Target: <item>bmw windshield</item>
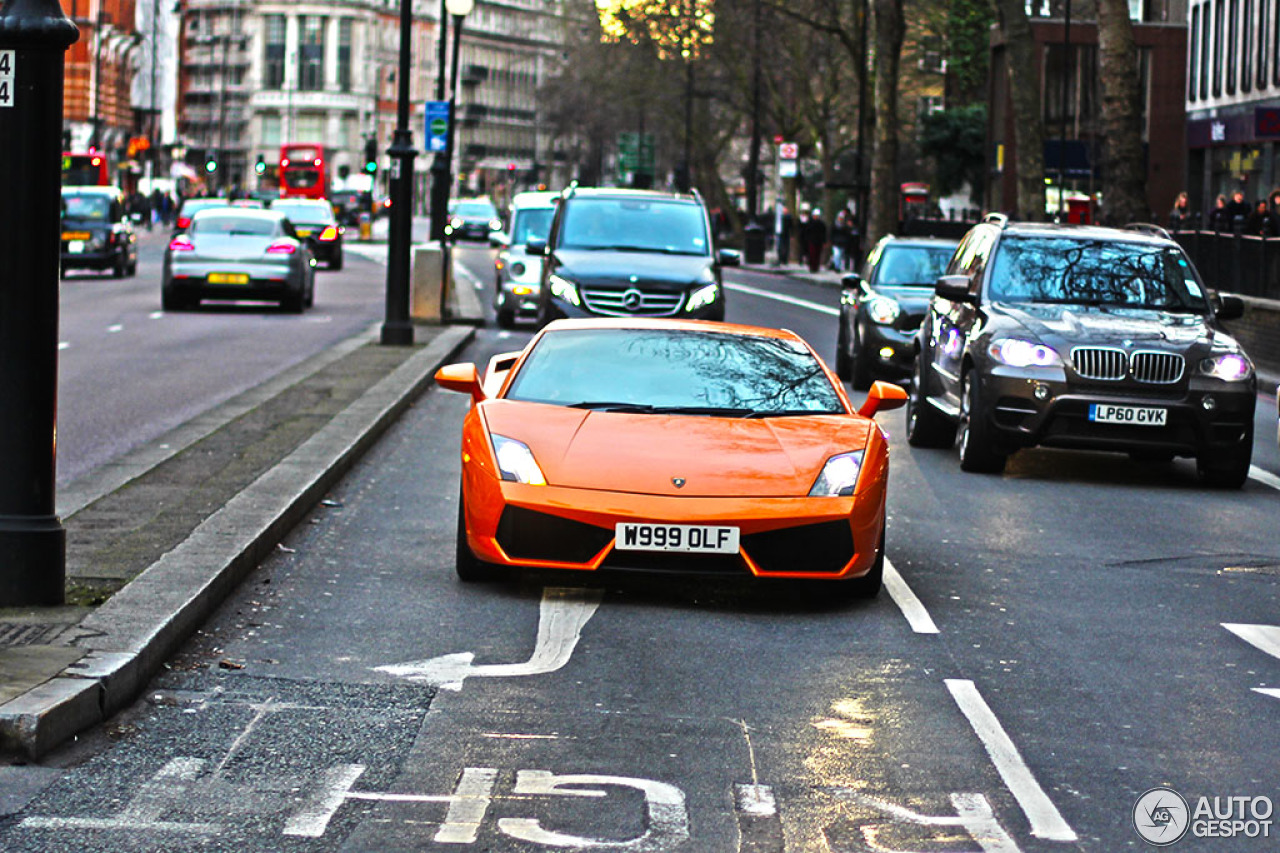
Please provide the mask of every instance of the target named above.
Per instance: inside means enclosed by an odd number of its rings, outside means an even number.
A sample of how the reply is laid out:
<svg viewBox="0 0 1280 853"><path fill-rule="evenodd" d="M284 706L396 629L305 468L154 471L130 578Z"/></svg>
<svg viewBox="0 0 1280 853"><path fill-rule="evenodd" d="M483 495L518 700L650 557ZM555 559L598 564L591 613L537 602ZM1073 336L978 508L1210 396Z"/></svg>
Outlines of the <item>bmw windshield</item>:
<svg viewBox="0 0 1280 853"><path fill-rule="evenodd" d="M505 398L599 410L635 413L713 415L737 417L832 414L847 413L819 360L803 345L795 341L759 336L680 330L636 329L582 329L545 332L514 378Z"/></svg>
<svg viewBox="0 0 1280 853"><path fill-rule="evenodd" d="M1102 240L1025 237L1011 237L1001 240L990 281L990 296L995 301L1069 304L1208 313L1206 297L1185 255L1178 249L1167 246Z"/></svg>

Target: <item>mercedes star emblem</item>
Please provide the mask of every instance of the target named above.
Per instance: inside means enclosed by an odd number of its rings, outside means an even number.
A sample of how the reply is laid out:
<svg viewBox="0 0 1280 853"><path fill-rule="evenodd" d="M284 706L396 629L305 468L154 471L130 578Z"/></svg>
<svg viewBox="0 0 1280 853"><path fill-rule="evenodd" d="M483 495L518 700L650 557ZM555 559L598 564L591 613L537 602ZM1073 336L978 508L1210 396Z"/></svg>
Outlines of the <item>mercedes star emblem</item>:
<svg viewBox="0 0 1280 853"><path fill-rule="evenodd" d="M622 299L622 304L628 311L635 312L641 307L643 300L643 294L635 288L631 288L624 292Z"/></svg>

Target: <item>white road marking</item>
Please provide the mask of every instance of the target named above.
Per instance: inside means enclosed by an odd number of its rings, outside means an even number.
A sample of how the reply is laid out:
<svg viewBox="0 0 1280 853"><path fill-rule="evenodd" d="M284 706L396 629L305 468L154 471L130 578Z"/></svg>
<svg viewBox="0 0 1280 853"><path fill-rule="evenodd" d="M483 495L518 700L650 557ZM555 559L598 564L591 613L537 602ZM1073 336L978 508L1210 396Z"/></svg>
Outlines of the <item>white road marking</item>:
<svg viewBox="0 0 1280 853"><path fill-rule="evenodd" d="M109 333L117 333L123 331L124 327L122 324L115 324L105 329Z"/></svg>
<svg viewBox="0 0 1280 853"><path fill-rule="evenodd" d="M424 683L450 690L458 691L467 677L514 677L545 674L559 670L568 662L581 636L581 632L598 607L602 596L599 590L548 587L543 590L537 636L533 653L527 662L511 664L473 664L474 652L454 653L426 660L376 667L377 671L419 683Z"/></svg>
<svg viewBox="0 0 1280 853"><path fill-rule="evenodd" d="M489 806L498 771L492 768L465 768L448 807L446 818L434 838L437 843L474 843Z"/></svg>
<svg viewBox="0 0 1280 853"><path fill-rule="evenodd" d="M608 785L629 787L642 791L645 796L647 818L645 831L641 836L624 841L604 841L545 830L536 818L499 818L498 830L515 839L533 843L561 847L604 847L636 853L661 853L672 849L690 838L684 793L674 785L646 779L586 774L561 776L538 770L518 770L514 795L546 795L589 796L606 793L595 789L563 789L563 785Z"/></svg>
<svg viewBox="0 0 1280 853"><path fill-rule="evenodd" d="M724 283L725 289L740 292L759 297L769 299L831 316L839 316L840 312L838 308L834 308L807 300L747 285L735 283Z"/></svg>
<svg viewBox="0 0 1280 853"><path fill-rule="evenodd" d="M1265 470L1255 465L1251 465L1249 471L1249 477L1262 484L1270 487L1274 489L1280 490L1280 477Z"/></svg>
<svg viewBox="0 0 1280 853"><path fill-rule="evenodd" d="M915 633L932 634L940 633L924 606L895 568L891 561L886 556L884 567L884 584L890 595L901 611Z"/></svg>
<svg viewBox="0 0 1280 853"><path fill-rule="evenodd" d="M328 768L324 773L323 782L316 795L288 820L283 831L284 835L318 838L323 836L331 819L349 795L351 787L366 768L362 765L348 764Z"/></svg>
<svg viewBox="0 0 1280 853"><path fill-rule="evenodd" d="M149 319L156 320L163 318L165 316L165 312L161 311L155 311L148 315Z"/></svg>
<svg viewBox="0 0 1280 853"><path fill-rule="evenodd" d="M113 818L86 818L28 817L19 824L22 828L42 829L67 828L99 830L154 831L188 833L208 835L221 833L224 828L217 824L160 821L160 816L184 798L192 782L197 779L205 763L202 758L180 757L171 760L151 779L143 783L125 808Z"/></svg>
<svg viewBox="0 0 1280 853"><path fill-rule="evenodd" d="M776 801L770 786L755 784L735 784L735 799L737 810L744 815L756 818L771 818L776 816L777 812Z"/></svg>
<svg viewBox="0 0 1280 853"><path fill-rule="evenodd" d="M1256 625L1233 623L1222 623L1223 627L1241 639L1270 655L1280 659L1280 627L1267 625Z"/></svg>
<svg viewBox="0 0 1280 853"><path fill-rule="evenodd" d="M957 812L957 817L925 815L895 804L864 795L854 794L855 799L886 813L900 823L913 823L918 825L936 827L961 827L981 846L983 853L1021 853L1016 844L999 823L984 795L975 793L952 793L950 799ZM885 847L879 841L879 831L882 825L863 825L860 830L870 850L892 853L897 847Z"/></svg>
<svg viewBox="0 0 1280 853"><path fill-rule="evenodd" d="M71 348L71 342L62 341L58 343L57 348L59 350L65 350Z"/></svg>
<svg viewBox="0 0 1280 853"><path fill-rule="evenodd" d="M945 683L957 704L982 742L1001 777L1030 822L1033 836L1056 841L1077 841L1077 836L1044 791L972 681L948 678Z"/></svg>

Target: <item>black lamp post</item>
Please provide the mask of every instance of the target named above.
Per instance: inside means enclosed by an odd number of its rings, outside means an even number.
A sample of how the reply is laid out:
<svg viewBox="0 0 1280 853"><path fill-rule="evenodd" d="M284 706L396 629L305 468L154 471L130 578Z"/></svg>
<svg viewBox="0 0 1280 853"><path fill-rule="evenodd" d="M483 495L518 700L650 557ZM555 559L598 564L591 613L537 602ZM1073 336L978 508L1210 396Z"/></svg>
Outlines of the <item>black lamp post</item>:
<svg viewBox="0 0 1280 853"><path fill-rule="evenodd" d="M0 256L8 261L4 288L0 288L0 431L0 595L0 606L59 605L65 598L65 531L56 515L55 494L59 244L62 119L65 50L80 37L77 27L64 13L57 0L6 0L0 10L0 199Z"/></svg>
<svg viewBox="0 0 1280 853"><path fill-rule="evenodd" d="M460 41L463 19L474 9L474 0L441 0L440 25L440 38L436 100L442 102L445 98L445 76L446 56L449 30L448 17L453 17L453 52L448 91L448 126L445 149L437 153L431 167L432 183L430 214L430 238L444 245L446 238L445 232L448 216L448 202L451 192L456 113L456 99Z"/></svg>
<svg viewBox="0 0 1280 853"><path fill-rule="evenodd" d="M400 0L400 39L397 84L398 91L397 124L388 153L391 158L389 173L389 193L391 202L386 287L386 316L381 332L381 344L404 346L413 344L414 333L409 314L409 254L412 220L414 159L416 155L409 126L412 17L413 0Z"/></svg>

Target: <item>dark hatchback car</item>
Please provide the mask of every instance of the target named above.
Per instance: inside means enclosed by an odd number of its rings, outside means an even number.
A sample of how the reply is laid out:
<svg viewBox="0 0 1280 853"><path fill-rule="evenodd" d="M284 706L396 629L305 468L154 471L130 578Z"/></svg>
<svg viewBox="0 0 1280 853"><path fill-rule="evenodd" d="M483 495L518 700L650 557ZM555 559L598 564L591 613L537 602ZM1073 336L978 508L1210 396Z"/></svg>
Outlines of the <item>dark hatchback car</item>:
<svg viewBox="0 0 1280 853"><path fill-rule="evenodd" d="M89 186L69 187L62 188L61 223L61 273L64 277L69 269L110 270L115 278L135 275L138 259L136 236L125 211L124 198L120 190L114 187Z"/></svg>
<svg viewBox="0 0 1280 853"><path fill-rule="evenodd" d="M715 250L707 212L699 196L655 191L575 187L565 191L556 210L547 241L529 240L526 252L544 257L538 312L539 326L559 318L601 316L654 317L723 320L726 312L721 267L740 264L740 253L727 249Z"/></svg>
<svg viewBox="0 0 1280 853"><path fill-rule="evenodd" d="M1237 298L1211 294L1179 245L1151 225L1122 229L1009 222L993 214L966 235L941 279L917 339L918 352L907 412L908 441L914 446L957 446L963 470L998 472L1018 447L1042 446L1127 452L1135 458L1154 461L1194 456L1201 479L1214 487L1239 488L1247 478L1251 461L1257 381L1252 362L1220 323L1241 316L1244 304Z"/></svg>
<svg viewBox="0 0 1280 853"><path fill-rule="evenodd" d="M297 237L307 242L316 260L324 262L329 270L341 270L343 266L343 244L345 229L337 220L330 201L322 199L307 199L289 198L273 202L270 208L284 214L293 226Z"/></svg>
<svg viewBox="0 0 1280 853"><path fill-rule="evenodd" d="M446 236L453 239L478 240L488 240L491 234L501 230L503 223L498 211L494 204L487 198L458 199L450 205L448 221L445 230Z"/></svg>
<svg viewBox="0 0 1280 853"><path fill-rule="evenodd" d="M869 255L860 273L850 273L843 277L836 357L836 373L858 390L866 390L877 379L898 380L910 378L914 359L914 339L927 310L936 280L946 269L959 240L921 237L901 237L889 235L879 241Z"/></svg>

